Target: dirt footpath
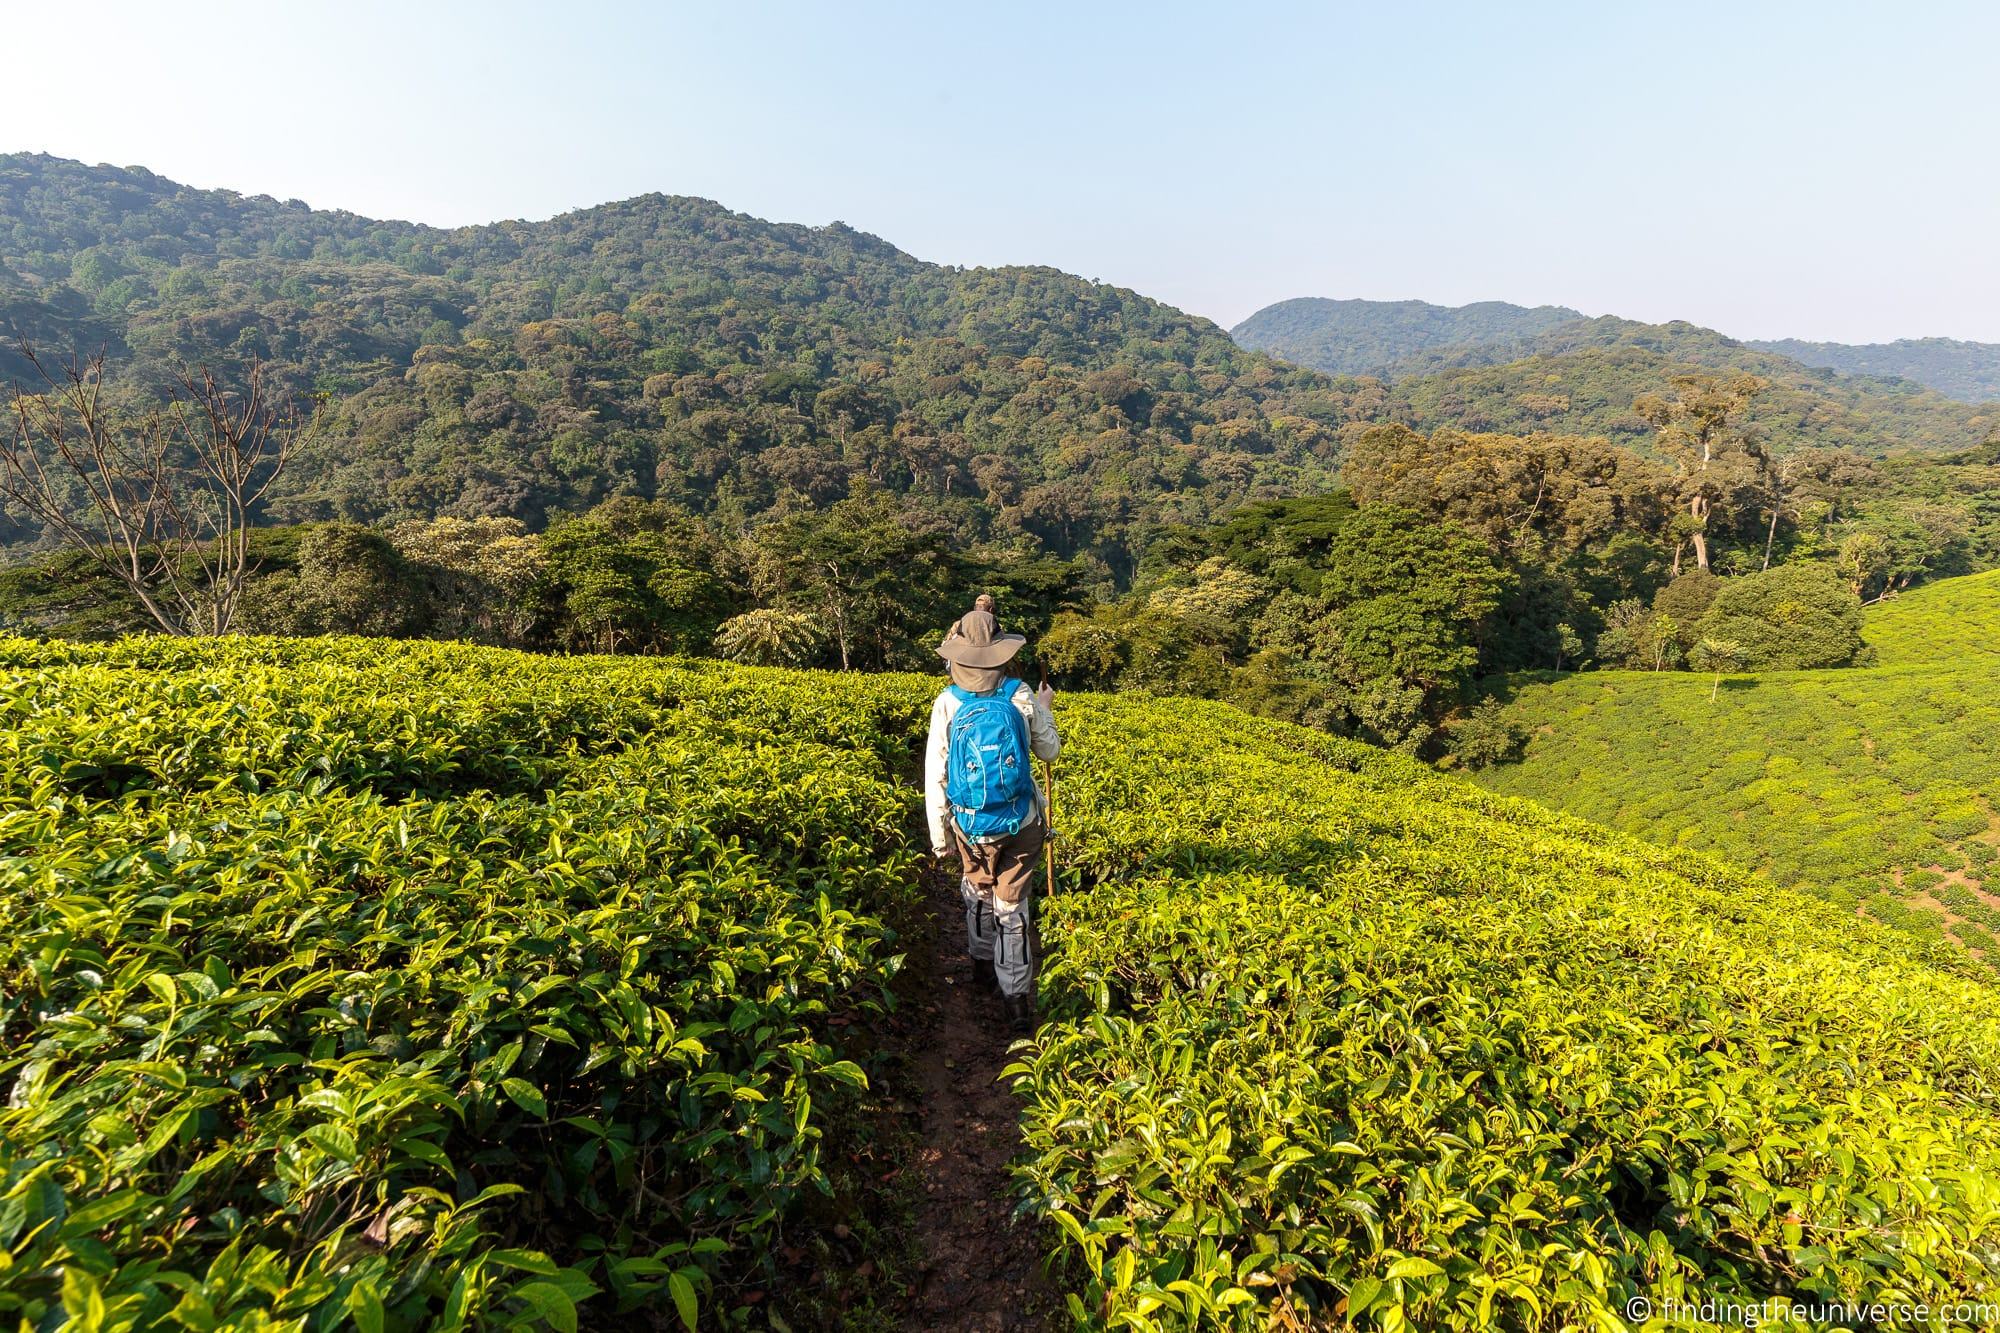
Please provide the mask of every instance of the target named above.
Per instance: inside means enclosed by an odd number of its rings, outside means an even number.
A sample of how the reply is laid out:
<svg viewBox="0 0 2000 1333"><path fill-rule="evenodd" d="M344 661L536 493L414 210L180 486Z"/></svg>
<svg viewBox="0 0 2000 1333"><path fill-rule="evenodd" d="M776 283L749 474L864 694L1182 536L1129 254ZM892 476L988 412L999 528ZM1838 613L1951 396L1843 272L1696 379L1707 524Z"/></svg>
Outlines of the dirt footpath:
<svg viewBox="0 0 2000 1333"><path fill-rule="evenodd" d="M1032 1224L1013 1220L1015 1193L1009 1166L1019 1149L1018 1102L996 1077L1008 1062L1009 1035L997 993L976 985L964 948L963 915L954 878L930 872L924 882L937 925L927 959L930 983L922 989L921 1044L913 1053L921 1116L920 1143L913 1166L921 1179L915 1211L923 1260L902 1324L907 1330L1050 1330L1059 1327L1060 1300L1042 1273L1043 1245Z"/></svg>

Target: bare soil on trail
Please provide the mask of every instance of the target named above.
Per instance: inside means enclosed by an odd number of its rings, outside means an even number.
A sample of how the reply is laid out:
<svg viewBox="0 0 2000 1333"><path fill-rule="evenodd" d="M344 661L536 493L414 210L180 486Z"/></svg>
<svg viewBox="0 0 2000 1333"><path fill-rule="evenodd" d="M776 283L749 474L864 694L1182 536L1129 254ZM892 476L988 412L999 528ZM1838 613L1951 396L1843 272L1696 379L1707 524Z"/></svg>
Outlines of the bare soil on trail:
<svg viewBox="0 0 2000 1333"><path fill-rule="evenodd" d="M936 929L909 961L929 974L921 979L916 1045L911 1052L921 1123L913 1169L919 1176L914 1209L921 1268L903 1311L903 1329L945 1333L1056 1329L1062 1303L1042 1270L1043 1246L1031 1222L1014 1218L1015 1191L1010 1166L1019 1151L1019 1103L998 1076L1007 1063L1011 1039L997 993L976 983L965 950L962 909L955 880L943 873L926 873L925 888Z"/></svg>

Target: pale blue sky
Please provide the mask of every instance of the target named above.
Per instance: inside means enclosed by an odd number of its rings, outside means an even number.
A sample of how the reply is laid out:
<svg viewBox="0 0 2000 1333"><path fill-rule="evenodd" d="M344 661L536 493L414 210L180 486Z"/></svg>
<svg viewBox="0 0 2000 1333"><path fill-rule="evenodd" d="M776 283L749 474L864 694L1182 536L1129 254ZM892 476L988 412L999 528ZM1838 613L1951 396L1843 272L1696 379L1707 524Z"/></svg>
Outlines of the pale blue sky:
<svg viewBox="0 0 2000 1333"><path fill-rule="evenodd" d="M17 6L7 17L9 93L0 146L147 167L179 180L442 224L540 216L653 190L705 196L773 220L852 223L926 259L957 264L1041 263L1129 286L1229 325L1267 302L1295 295L1549 302L1648 319L1687 318L1741 336L1869 341L1929 334L2000 340L2000 6L1985 4L1698 3L1270 5L707 3L149 3L92 4L81 33L68 5Z"/></svg>

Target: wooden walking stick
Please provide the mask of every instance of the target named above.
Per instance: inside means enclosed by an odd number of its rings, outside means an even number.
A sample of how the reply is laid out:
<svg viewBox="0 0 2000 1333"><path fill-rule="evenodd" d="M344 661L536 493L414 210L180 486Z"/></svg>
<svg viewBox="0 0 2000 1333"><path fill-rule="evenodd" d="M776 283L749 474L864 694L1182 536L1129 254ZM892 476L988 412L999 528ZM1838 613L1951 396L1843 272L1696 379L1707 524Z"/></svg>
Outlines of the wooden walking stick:
<svg viewBox="0 0 2000 1333"><path fill-rule="evenodd" d="M1052 761L1044 760L1043 765L1047 796L1047 808L1045 812L1044 848L1048 896L1053 897L1056 892L1056 876L1053 858L1054 831L1053 824L1053 813L1055 790ZM1040 665L1040 684L1045 689L1048 684L1046 665Z"/></svg>
<svg viewBox="0 0 2000 1333"><path fill-rule="evenodd" d="M1049 896L1054 896L1056 889L1056 877L1053 856L1054 835L1053 822L1053 809L1055 789L1052 762L1045 760L1043 764L1048 793L1048 802L1049 808L1047 813L1044 845L1046 870Z"/></svg>

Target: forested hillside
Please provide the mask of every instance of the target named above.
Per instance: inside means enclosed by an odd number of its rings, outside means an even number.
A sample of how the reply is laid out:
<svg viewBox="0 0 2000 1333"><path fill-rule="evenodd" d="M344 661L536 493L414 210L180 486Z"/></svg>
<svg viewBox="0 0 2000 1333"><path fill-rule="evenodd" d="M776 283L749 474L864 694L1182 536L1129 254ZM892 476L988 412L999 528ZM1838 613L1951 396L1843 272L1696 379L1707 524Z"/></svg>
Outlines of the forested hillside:
<svg viewBox="0 0 2000 1333"><path fill-rule="evenodd" d="M432 636L543 650L721 655L756 664L870 668L919 667L975 587L998 595L1008 625L1032 636L1036 663L1071 688L1146 690L1232 700L1251 710L1430 755L1475 762L1513 751L1518 737L1480 701L1480 680L1502 673L1588 665L1677 669L1707 665L1717 643L1742 667L1851 664L1861 653L1861 603L2000 562L2000 468L1991 452L1876 460L1833 450L1772 457L1711 417L1710 463L1646 456L1590 436L1419 433L1395 424L1344 430L1343 491L1245 505L1218 522L1157 525L1129 582L1114 582L1086 566L993 545L966 546L937 504L883 489L734 526L665 501L619 496L537 533L504 518L413 520L376 527L337 522L261 528L249 535L252 563L232 624L252 633ZM20 633L95 638L159 628L125 585L80 555L64 552L0 571L0 626ZM1707 402L1702 390L1657 403L1668 423ZM1691 496L1708 505L1698 530L1685 520Z"/></svg>
<svg viewBox="0 0 2000 1333"><path fill-rule="evenodd" d="M1769 383L1748 418L1775 450L1833 446L1878 456L1906 449L1947 452L1973 448L1991 439L2000 427L2000 409L1957 402L1909 381L1842 375L1810 368L1690 324L1649 325L1607 317L1569 325L1504 350L1509 359L1493 363L1502 350L1489 345L1451 366L1443 355L1404 364L1395 386L1395 406L1416 423L1502 431L1556 430L1595 434L1642 446L1650 428L1633 401L1679 374L1722 371L1755 375Z"/></svg>
<svg viewBox="0 0 2000 1333"><path fill-rule="evenodd" d="M17 154L0 163L0 377L28 374L12 344L25 336L52 357L101 347L130 395L155 395L184 360L236 367L260 357L286 386L325 394L324 434L273 494L270 520L386 523L442 517L518 519L530 530L618 495L665 501L728 526L881 488L913 497L958 547L1084 557L1097 576L1127 580L1149 524L1203 522L1248 501L1327 490L1338 474L1341 427L1389 419L1420 428L1602 436L1646 451L1654 428L1633 405L1686 373L1753 372L1768 381L1747 418L1771 449L1834 445L1867 454L1971 448L1992 435L1994 414L1898 381L1842 378L1686 325L1650 326L1491 303L1456 311L1414 303L1289 303L1262 322L1298 330L1333 310L1321 363L1341 371L1384 364L1397 378L1329 377L1240 349L1217 327L1131 293L1039 268L964 270L925 263L852 229L764 223L705 201L654 195L532 222L443 230L180 186L151 174ZM15 513L1 537L31 539Z"/></svg>
<svg viewBox="0 0 2000 1333"><path fill-rule="evenodd" d="M1857 345L1788 339L1750 342L1751 346L1791 358L1809 366L1829 368L1847 374L1898 377L1911 380L1965 402L1980 403L2000 399L2000 345L1935 337L1898 340L1890 343Z"/></svg>
<svg viewBox="0 0 2000 1333"><path fill-rule="evenodd" d="M1298 300L1267 307L1235 329L1238 340L1328 371L1364 368L1391 380L1390 415L1424 429L1597 434L1642 448L1651 428L1632 403L1680 374L1709 372L1752 373L1769 383L1750 415L1772 448L1837 447L1879 456L1904 449L1954 451L1980 446L2000 430L2000 409L1950 398L1884 367L1871 374L1840 374L1792 359L1767 345L1744 343L1687 323L1650 325L1608 316L1589 319L1555 306L1527 309L1490 303L1454 309L1411 303Z"/></svg>
<svg viewBox="0 0 2000 1333"><path fill-rule="evenodd" d="M1535 799L1657 842L1712 851L1766 872L1772 879L1931 938L1952 938L2000 969L2000 674L1994 671L1995 644L2000 644L2000 576L1989 573L1936 583L1873 608L1864 627L1877 666L1720 676L1634 671L1606 671L1512 682L1507 712L1528 734L1521 761L1486 768L1478 778L1494 790Z"/></svg>
<svg viewBox="0 0 2000 1333"><path fill-rule="evenodd" d="M1510 344L1584 318L1580 312L1559 306L1523 307L1503 302L1483 302L1450 308L1421 301L1385 302L1353 299L1297 298L1263 308L1231 330L1231 337L1243 346L1337 374L1385 375L1413 356L1442 348L1461 349L1490 344Z"/></svg>
<svg viewBox="0 0 2000 1333"><path fill-rule="evenodd" d="M1474 762L1515 749L1513 735L1480 705L1479 678L1570 664L1694 666L1711 623L1747 666L1852 663L1859 601L2000 562L1993 458L1987 417L1904 382L1842 379L1687 325L1649 326L1551 308L1336 305L1335 314L1426 373L1395 380L1328 376L1239 348L1216 327L1133 294L1044 269L963 270L925 263L849 228L768 224L699 200L654 195L540 221L443 230L180 186L149 174L20 155L0 160L0 323L51 351L104 346L120 404L155 402L184 362L208 363L237 385L256 361L279 387L318 396L321 429L251 516L242 578L229 580L228 627L264 633L451 637L522 648L723 655L755 664L887 669L921 664L974 585L996 593L1064 685L1193 694L1423 754ZM144 609L156 590L74 553L35 552L23 510L8 509L19 564L0 575L0 627L85 637L187 625ZM1812 645L1780 642L1798 595L1833 627Z"/></svg>
<svg viewBox="0 0 2000 1333"><path fill-rule="evenodd" d="M1378 384L1336 381L1238 349L1219 328L1128 292L1038 268L963 270L924 263L852 228L769 224L700 200L653 195L539 221L442 230L185 187L148 173L20 154L0 158L0 341L29 338L51 353L106 348L122 384L155 393L178 361L266 361L286 384L329 394L325 437L287 478L271 513L291 519L517 518L532 528L615 495L668 499L735 519L879 486L924 496L950 517L962 540L1014 543L1119 562L1131 524L1146 518L1196 519L1248 498L1321 488L1334 476L1334 427L1383 410ZM0 376L24 373L14 356Z"/></svg>
<svg viewBox="0 0 2000 1333"><path fill-rule="evenodd" d="M84 646L0 640L0 1078L0 1233L9 1249L0 1313L12 1323L140 1328L363 1327L890 1327L835 1317L839 1283L861 1284L890 1316L921 1278L903 1260L914 1217L906 1194L872 1185L927 1166L895 1153L897 1063L928 1035L902 987L917 876L909 768L935 679L794 673L363 640L153 639ZM1045 903L1044 1021L1007 1072L1022 1105L1021 1203L1080 1326L1135 1329L1314 1327L1613 1327L1640 1300L1955 1301L1993 1292L2000 1117L1995 990L1968 961L1694 856L1661 851L1366 748L1200 702L1072 696L1061 702L1060 892Z"/></svg>

